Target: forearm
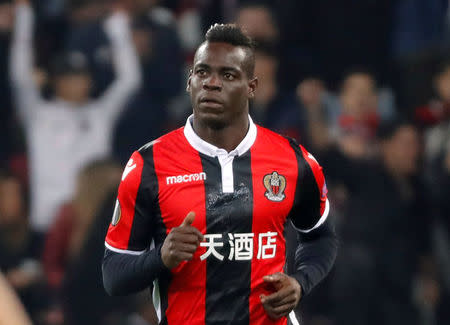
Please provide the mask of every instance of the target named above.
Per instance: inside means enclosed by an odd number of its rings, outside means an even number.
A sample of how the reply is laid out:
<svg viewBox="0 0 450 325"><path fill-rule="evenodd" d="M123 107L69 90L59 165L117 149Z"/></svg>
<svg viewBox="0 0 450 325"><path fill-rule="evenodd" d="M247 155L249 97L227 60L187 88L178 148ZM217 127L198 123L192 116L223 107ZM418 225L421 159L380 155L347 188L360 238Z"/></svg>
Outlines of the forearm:
<svg viewBox="0 0 450 325"><path fill-rule="evenodd" d="M295 253L295 272L292 276L299 282L302 288L302 295L308 294L330 271L336 259L338 243L335 232L329 220L319 228L309 233L299 233L300 241Z"/></svg>
<svg viewBox="0 0 450 325"><path fill-rule="evenodd" d="M110 41L113 65L116 77L112 84L104 95L104 99L116 107L120 107L127 99L131 93L139 87L141 80L141 75L139 61L132 39L129 23L129 19L125 13L120 12L116 12L107 19L104 25L105 31Z"/></svg>
<svg viewBox="0 0 450 325"><path fill-rule="evenodd" d="M9 66L9 73L17 105L21 118L26 121L31 117L29 113L33 110L40 99L39 91L33 79L33 48L32 44L34 20L34 15L30 5L21 4L16 6L15 22L10 51Z"/></svg>
<svg viewBox="0 0 450 325"><path fill-rule="evenodd" d="M102 265L103 279L103 283L106 291L111 295L125 295L137 292L149 287L152 283L161 273L169 271L162 262L160 254L160 247L155 248L140 255L135 255L116 253L106 248Z"/></svg>
<svg viewBox="0 0 450 325"><path fill-rule="evenodd" d="M32 42L34 19L34 15L32 9L29 5L18 5L16 8L15 20L10 56L10 73L12 81L19 86L29 86L32 82L32 59L33 61L32 52Z"/></svg>

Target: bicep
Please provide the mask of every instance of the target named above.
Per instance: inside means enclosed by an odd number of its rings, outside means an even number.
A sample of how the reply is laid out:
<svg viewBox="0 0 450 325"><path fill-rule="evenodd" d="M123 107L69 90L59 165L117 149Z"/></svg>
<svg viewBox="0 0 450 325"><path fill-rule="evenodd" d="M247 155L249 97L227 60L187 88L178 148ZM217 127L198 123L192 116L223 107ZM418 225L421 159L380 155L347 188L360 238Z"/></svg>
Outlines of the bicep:
<svg viewBox="0 0 450 325"><path fill-rule="evenodd" d="M139 152L135 152L131 157L122 174L122 180L119 186L118 194L112 219L105 241L105 245L109 250L121 253L139 254L146 250L150 245L152 237L152 203L145 183L145 179L143 171L146 167L143 159Z"/></svg>
<svg viewBox="0 0 450 325"><path fill-rule="evenodd" d="M327 195L327 189L325 179L322 168L312 155L306 151L303 147L300 147L297 153L298 165L298 176L296 192L294 202L289 216L294 227L300 232L307 233L321 226L327 219L330 207Z"/></svg>

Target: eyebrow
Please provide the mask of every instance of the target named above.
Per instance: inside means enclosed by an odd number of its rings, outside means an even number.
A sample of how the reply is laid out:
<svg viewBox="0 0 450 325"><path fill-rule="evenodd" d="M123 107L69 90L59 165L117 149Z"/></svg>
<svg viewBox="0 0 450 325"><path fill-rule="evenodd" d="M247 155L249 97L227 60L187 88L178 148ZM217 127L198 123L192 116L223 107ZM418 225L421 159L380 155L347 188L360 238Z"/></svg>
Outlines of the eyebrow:
<svg viewBox="0 0 450 325"><path fill-rule="evenodd" d="M234 67L226 66L221 66L220 68L219 66L219 71L230 71L238 73L241 73L241 70ZM195 65L194 66L194 70L197 68L205 68L209 69L213 68L209 65L205 63L199 63Z"/></svg>

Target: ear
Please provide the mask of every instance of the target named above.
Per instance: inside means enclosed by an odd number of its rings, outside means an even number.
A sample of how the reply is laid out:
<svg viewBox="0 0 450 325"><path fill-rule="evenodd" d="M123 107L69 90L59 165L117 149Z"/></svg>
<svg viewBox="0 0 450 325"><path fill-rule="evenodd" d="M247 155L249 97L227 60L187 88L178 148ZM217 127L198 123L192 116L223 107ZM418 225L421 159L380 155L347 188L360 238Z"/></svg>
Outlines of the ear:
<svg viewBox="0 0 450 325"><path fill-rule="evenodd" d="M191 70L190 68L189 73L186 86L186 91L189 92L190 90L190 85L193 72L192 68Z"/></svg>
<svg viewBox="0 0 450 325"><path fill-rule="evenodd" d="M248 85L248 98L254 98L256 89L257 89L258 84L258 80L255 76L253 79L249 80Z"/></svg>

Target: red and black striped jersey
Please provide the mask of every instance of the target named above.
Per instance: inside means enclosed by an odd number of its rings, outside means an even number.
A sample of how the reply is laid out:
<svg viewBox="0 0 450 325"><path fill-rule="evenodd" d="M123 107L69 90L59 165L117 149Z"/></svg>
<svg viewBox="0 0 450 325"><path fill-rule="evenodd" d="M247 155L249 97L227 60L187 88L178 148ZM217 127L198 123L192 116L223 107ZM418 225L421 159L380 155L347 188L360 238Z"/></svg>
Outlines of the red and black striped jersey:
<svg viewBox="0 0 450 325"><path fill-rule="evenodd" d="M180 225L189 211L194 211L196 215L193 225L204 234L205 240L201 243L192 260L183 262L177 267L159 276L155 287L159 289L158 315L162 324L287 324L286 318L275 321L269 319L260 301L260 294L270 295L272 289L263 282L263 276L277 272L284 272L286 244L284 234L286 222L290 220L299 231L308 232L321 226L327 217L329 207L325 182L321 167L311 154L294 142L264 128L255 125L251 120L248 133L235 150L227 152L204 141L194 133L190 117L184 127L167 134L134 152L125 168L119 188L114 216L106 238L106 248L119 253L140 254L149 249L151 244L160 245L172 228Z"/></svg>

